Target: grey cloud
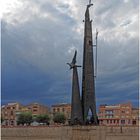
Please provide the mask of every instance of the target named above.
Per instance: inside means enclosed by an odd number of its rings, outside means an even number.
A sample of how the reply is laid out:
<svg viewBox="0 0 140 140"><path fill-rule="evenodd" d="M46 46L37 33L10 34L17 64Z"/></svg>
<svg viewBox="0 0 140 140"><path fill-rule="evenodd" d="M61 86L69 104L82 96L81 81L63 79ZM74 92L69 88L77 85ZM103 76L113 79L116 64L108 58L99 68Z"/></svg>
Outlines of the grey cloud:
<svg viewBox="0 0 140 140"><path fill-rule="evenodd" d="M70 95L70 91L67 90L70 85L70 81L71 71L68 70L66 63L71 61L75 49L79 50L78 51L78 63L82 65L83 37L83 28L81 29L80 27L82 20L84 17L85 6L82 1L75 2L76 6L72 7L69 3L48 1L44 0L38 0L34 1L22 1L25 5L24 10L13 14L11 21L16 22L16 24L11 24L7 21L8 13L2 20L2 62L4 66L12 63L16 70L22 65L23 69L27 66L30 65L39 70L43 73L47 75L52 75L53 83L52 81L52 86L49 87L46 92L42 91L42 97L53 94L59 98L59 94L62 98L64 96L66 100ZM93 32L96 26L99 30L98 51L98 72L97 83L100 84L96 87L104 89L110 88L110 93L107 93L110 95L113 90L118 92L122 91L127 90L127 87L133 89L137 87L138 65L138 42L137 33L132 37L130 33L131 31L135 32L137 29L133 27L135 25L130 17L130 20L127 16L133 16L138 15L137 11L138 7L136 1L129 1L127 4L120 0L110 1L112 0L106 1L100 0L95 2L93 9L91 7L91 17L93 17ZM120 25L128 25L127 30L120 27ZM77 32L74 28L80 28L82 35ZM27 19L23 22L19 21L26 17L25 14L27 15ZM81 70L79 70L79 76L81 81ZM102 101L102 96L100 92L99 94ZM104 97L108 94L104 92ZM32 9L28 8L32 5ZM127 84L123 85L124 81ZM132 92L129 94L129 95L133 94ZM114 98L120 98L115 96ZM137 25L137 20L135 22Z"/></svg>
<svg viewBox="0 0 140 140"><path fill-rule="evenodd" d="M125 22L120 25L121 26L127 26L133 21L130 20L126 20L128 21L123 21Z"/></svg>

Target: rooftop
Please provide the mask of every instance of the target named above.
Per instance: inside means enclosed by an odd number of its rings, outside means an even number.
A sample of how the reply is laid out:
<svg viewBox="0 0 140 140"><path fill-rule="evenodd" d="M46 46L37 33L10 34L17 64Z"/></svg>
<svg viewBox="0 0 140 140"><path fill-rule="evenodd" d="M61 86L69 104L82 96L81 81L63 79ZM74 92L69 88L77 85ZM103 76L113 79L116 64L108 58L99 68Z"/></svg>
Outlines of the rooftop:
<svg viewBox="0 0 140 140"><path fill-rule="evenodd" d="M65 103L62 103L58 104L52 105L52 107L56 107L67 106L71 106L71 104Z"/></svg>

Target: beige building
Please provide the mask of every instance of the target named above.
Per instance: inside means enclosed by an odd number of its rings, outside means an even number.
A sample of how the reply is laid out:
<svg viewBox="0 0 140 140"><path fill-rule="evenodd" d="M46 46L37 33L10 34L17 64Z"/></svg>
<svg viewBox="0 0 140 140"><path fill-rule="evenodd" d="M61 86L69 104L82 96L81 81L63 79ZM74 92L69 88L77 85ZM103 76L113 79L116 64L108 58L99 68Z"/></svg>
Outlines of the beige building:
<svg viewBox="0 0 140 140"><path fill-rule="evenodd" d="M32 114L33 115L47 114L49 114L49 108L48 107L38 103L33 103L26 106L26 107Z"/></svg>
<svg viewBox="0 0 140 140"><path fill-rule="evenodd" d="M22 105L18 103L9 103L6 105L2 106L1 111L1 116L4 121L4 124L9 126L12 125L16 125L17 114L16 113L20 111L22 107Z"/></svg>
<svg viewBox="0 0 140 140"><path fill-rule="evenodd" d="M33 116L34 115L47 114L49 114L49 108L46 106L42 105L38 103L33 103L29 105L25 106L22 105L18 103L9 103L6 105L2 106L1 110L1 114L3 121L4 119L3 125L9 126L13 126L17 125L17 121L18 115L22 113L23 112L31 112Z"/></svg>
<svg viewBox="0 0 140 140"><path fill-rule="evenodd" d="M132 108L132 124L135 125L139 125L139 112L140 110L137 108Z"/></svg>
<svg viewBox="0 0 140 140"><path fill-rule="evenodd" d="M136 109L132 108L132 105L129 101L128 103L115 105L100 105L99 110L98 116L100 125L116 126L123 125L127 126L132 125L138 125L139 121L139 109Z"/></svg>
<svg viewBox="0 0 140 140"><path fill-rule="evenodd" d="M57 113L64 113L64 115L65 115L67 120L70 119L71 113L71 104L63 103L62 104L58 104L54 105L51 106L51 111L53 115Z"/></svg>

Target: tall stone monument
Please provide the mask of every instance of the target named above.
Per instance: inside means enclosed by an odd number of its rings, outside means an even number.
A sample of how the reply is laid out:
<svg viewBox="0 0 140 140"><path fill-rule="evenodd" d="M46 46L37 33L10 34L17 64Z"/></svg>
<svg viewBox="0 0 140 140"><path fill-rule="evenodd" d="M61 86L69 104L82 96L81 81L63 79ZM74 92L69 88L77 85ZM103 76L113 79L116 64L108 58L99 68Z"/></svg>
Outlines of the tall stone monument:
<svg viewBox="0 0 140 140"><path fill-rule="evenodd" d="M87 6L85 14L85 22L84 37L84 41L83 58L83 67L82 84L82 100L83 118L83 122L86 123L89 110L91 110L92 114L92 120L94 124L98 124L98 121L96 111L96 107L95 90L94 72L93 49L92 32L92 20L90 20L89 9L93 4L89 3Z"/></svg>

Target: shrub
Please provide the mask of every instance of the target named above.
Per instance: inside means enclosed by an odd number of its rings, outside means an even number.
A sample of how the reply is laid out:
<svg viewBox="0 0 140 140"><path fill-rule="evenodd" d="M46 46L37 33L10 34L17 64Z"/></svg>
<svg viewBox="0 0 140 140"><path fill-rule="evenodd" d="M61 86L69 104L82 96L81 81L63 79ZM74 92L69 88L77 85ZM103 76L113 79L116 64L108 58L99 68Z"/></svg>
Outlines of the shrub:
<svg viewBox="0 0 140 140"><path fill-rule="evenodd" d="M66 120L66 118L64 114L62 113L56 113L54 116L53 121L56 123L63 123L64 124Z"/></svg>
<svg viewBox="0 0 140 140"><path fill-rule="evenodd" d="M40 114L42 115L37 115L35 120L39 123L42 123L49 124L50 118L47 114Z"/></svg>
<svg viewBox="0 0 140 140"><path fill-rule="evenodd" d="M17 122L18 126L20 124L24 125L25 124L29 125L33 122L33 118L31 113L29 112L24 112L20 114L19 114Z"/></svg>

